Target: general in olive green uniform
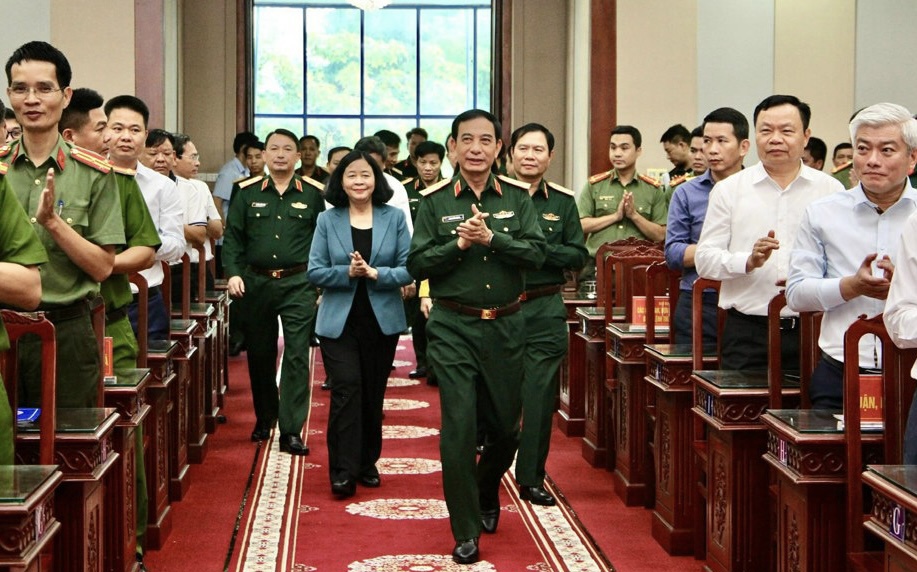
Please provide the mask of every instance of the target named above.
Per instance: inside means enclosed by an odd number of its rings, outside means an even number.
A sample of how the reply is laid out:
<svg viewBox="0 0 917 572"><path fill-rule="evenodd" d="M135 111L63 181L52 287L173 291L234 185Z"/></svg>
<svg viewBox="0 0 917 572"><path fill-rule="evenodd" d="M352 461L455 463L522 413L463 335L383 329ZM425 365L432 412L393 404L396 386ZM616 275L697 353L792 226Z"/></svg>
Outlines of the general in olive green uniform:
<svg viewBox="0 0 917 572"><path fill-rule="evenodd" d="M113 365L115 370L121 369L136 368L139 348L128 317L127 308L132 301L132 294L128 275L114 272L101 284L101 293L105 303L106 313L105 334L113 339ZM126 243L125 247L116 249L119 253L130 247L147 246L157 250L161 243L154 221L153 221L132 170L113 167L118 188Z"/></svg>
<svg viewBox="0 0 917 572"><path fill-rule="evenodd" d="M666 225L668 212L665 195L655 180L642 175L637 176L625 186L621 183L615 170L611 170L591 177L582 192L577 203L580 218L605 216L615 213L625 191L633 193L635 210L649 221L662 225ZM625 216L623 219L597 232L590 233L586 240L586 248L593 259L599 247L606 242L612 242L630 237L645 238L634 222Z"/></svg>
<svg viewBox="0 0 917 572"><path fill-rule="evenodd" d="M482 528L481 511L499 510L498 484L511 463L518 444L524 339L520 334L525 325L518 300L524 289L525 270L537 268L543 262L545 245L531 200L524 185L510 179L489 178L479 200L460 174L430 188L421 202L407 264L410 274L419 280L429 279L433 306L427 327L428 357L438 377L441 399L441 456L445 497L454 537L459 542L479 537ZM473 243L468 250L459 249L456 227L473 216L472 205L491 216L483 220L494 233L489 248ZM483 423L488 441L476 467L475 463L477 422Z"/></svg>
<svg viewBox="0 0 917 572"><path fill-rule="evenodd" d="M269 174L242 182L235 199L231 201L223 248L223 262L227 277L241 276L245 285L243 331L247 347L247 356L254 408L259 425L268 429L278 420L281 435L300 435L305 420L310 395L309 378L309 339L315 320L317 291L307 279L306 270L317 217L325 208L321 189L294 175L289 187L283 194L279 193ZM278 325L278 315L282 321L284 345L279 397L276 385Z"/></svg>
<svg viewBox="0 0 917 572"><path fill-rule="evenodd" d="M567 349L566 311L560 292L565 281L564 270L580 270L589 259L573 191L542 180L532 197L539 224L547 242L545 261L541 269L527 272L522 312L525 319L525 357L522 393L523 421L519 449L515 467L516 479L520 487L541 487L545 476L545 464L549 449L555 403L558 392L558 369Z"/></svg>
<svg viewBox="0 0 917 572"><path fill-rule="evenodd" d="M14 192L48 253L49 261L42 269L42 299L39 307L55 325L57 345L57 404L58 408L93 407L98 403L98 388L101 360L89 313L91 303L99 297L100 286L75 263L35 218L41 194L46 184L46 175L49 168L55 170L55 199L60 217L85 239L99 246L120 246L125 242L117 184L109 164L99 155L70 145L59 136L57 145L43 164L36 165L28 158L21 139L0 150L0 156L11 164L7 177ZM21 403L37 405L40 401L40 349L38 342L20 347Z"/></svg>
<svg viewBox="0 0 917 572"><path fill-rule="evenodd" d="M18 202L5 177L7 165L0 162L0 262L31 266L47 262L47 254L21 206ZM0 378L0 464L5 465L14 464L14 436L13 425L15 421L4 385ZM0 352L8 350L10 346L6 330L0 320Z"/></svg>

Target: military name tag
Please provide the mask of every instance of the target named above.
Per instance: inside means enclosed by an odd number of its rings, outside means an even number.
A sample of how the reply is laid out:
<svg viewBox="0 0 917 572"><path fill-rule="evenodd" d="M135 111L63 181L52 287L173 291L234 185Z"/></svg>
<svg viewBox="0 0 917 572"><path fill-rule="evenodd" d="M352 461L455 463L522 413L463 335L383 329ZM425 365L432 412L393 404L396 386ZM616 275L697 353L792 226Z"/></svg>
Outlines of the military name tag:
<svg viewBox="0 0 917 572"><path fill-rule="evenodd" d="M267 203L261 202L252 202L251 205L254 208L262 208L267 206Z"/></svg>
<svg viewBox="0 0 917 572"><path fill-rule="evenodd" d="M605 196L600 196L596 198L599 200L613 200L615 197L612 195L607 195Z"/></svg>
<svg viewBox="0 0 917 572"><path fill-rule="evenodd" d="M514 216L514 211L501 211L492 215L495 219L505 219L510 218Z"/></svg>
<svg viewBox="0 0 917 572"><path fill-rule="evenodd" d="M305 209L307 208L307 204L299 202L295 202L291 204L292 208L299 209Z"/></svg>
<svg viewBox="0 0 917 572"><path fill-rule="evenodd" d="M560 220L560 216L556 214L552 213L545 213L542 215L544 220L555 222Z"/></svg>
<svg viewBox="0 0 917 572"><path fill-rule="evenodd" d="M441 220L444 223L459 222L464 221L466 215L462 214L458 214L456 215L451 215L443 216Z"/></svg>

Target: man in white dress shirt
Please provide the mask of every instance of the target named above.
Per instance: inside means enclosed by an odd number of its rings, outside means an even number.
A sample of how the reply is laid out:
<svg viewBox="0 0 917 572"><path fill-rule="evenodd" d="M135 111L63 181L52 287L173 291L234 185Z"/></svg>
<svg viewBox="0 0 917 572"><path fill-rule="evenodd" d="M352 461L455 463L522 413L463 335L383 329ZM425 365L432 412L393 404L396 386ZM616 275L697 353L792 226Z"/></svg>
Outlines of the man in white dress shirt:
<svg viewBox="0 0 917 572"><path fill-rule="evenodd" d="M162 243L156 254L156 259L152 267L141 272L149 285L148 328L150 340L168 340L170 319L160 289L164 276L160 261L173 262L179 260L184 252L185 244L183 228L182 199L174 182L142 164L139 160L145 149L149 111L145 103L134 96L122 95L111 99L105 104L105 113L108 118L108 127L111 137L109 150L110 160L117 167L136 170L136 178L160 237ZM137 328L138 306L136 298L127 311L136 334Z"/></svg>
<svg viewBox="0 0 917 572"><path fill-rule="evenodd" d="M908 219L917 209L917 193L909 183L908 174L917 162L917 123L908 110L897 104L880 103L861 110L850 123L851 139L854 145L854 168L860 183L847 192L833 194L808 205L790 259L790 269L786 292L788 304L795 311L824 311L818 343L822 354L811 379L810 394L813 408L843 409L844 333L860 315L874 316L883 313L895 262L898 258L899 239ZM881 345L875 336L863 336L859 346L861 374L881 372Z"/></svg>
<svg viewBox="0 0 917 572"><path fill-rule="evenodd" d="M832 177L803 165L801 158L810 133L808 126L811 113L809 106L791 95L773 95L763 100L754 111L755 137L760 162L717 183L711 192L705 221L695 254L695 265L700 276L722 281L719 305L728 311L722 339L721 368L728 370L767 370L767 305L780 290L788 274L790 252L805 209L812 201L843 189L842 185ZM781 321L783 366L791 370L798 367L799 345L798 321L792 311L786 308Z"/></svg>

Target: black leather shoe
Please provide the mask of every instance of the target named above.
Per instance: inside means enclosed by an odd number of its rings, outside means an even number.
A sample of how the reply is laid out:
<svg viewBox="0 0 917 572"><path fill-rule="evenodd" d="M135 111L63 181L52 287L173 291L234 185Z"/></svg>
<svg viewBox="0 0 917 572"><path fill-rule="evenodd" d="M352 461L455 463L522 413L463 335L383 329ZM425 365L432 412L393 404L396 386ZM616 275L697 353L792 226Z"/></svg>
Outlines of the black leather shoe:
<svg viewBox="0 0 917 572"><path fill-rule="evenodd" d="M298 435L290 434L285 434L280 436L280 443L279 447L281 452L285 452L294 455L299 455L304 456L309 454L309 448L306 446Z"/></svg>
<svg viewBox="0 0 917 572"><path fill-rule="evenodd" d="M492 509L481 509L481 519L484 532L491 534L496 532L499 520L500 512L500 508L499 507Z"/></svg>
<svg viewBox="0 0 917 572"><path fill-rule="evenodd" d="M321 389L326 391L331 390L331 386L330 381L329 379L325 379L327 380L321 384Z"/></svg>
<svg viewBox="0 0 917 572"><path fill-rule="evenodd" d="M272 424L262 423L261 421L257 421L255 427L251 434L251 441L255 442L262 441L269 439L271 431Z"/></svg>
<svg viewBox="0 0 917 572"><path fill-rule="evenodd" d="M356 491L356 482L352 479L343 479L345 480L332 481L331 486L331 490L334 495L343 498L352 497Z"/></svg>
<svg viewBox="0 0 917 572"><path fill-rule="evenodd" d="M244 343L239 341L229 344L229 355L234 357L239 355L243 351L245 350Z"/></svg>
<svg viewBox="0 0 917 572"><path fill-rule="evenodd" d="M320 342L318 338L314 334L310 336L310 344L309 342L310 347L318 347L320 346Z"/></svg>
<svg viewBox="0 0 917 572"><path fill-rule="evenodd" d="M415 369L409 372L408 376L410 379L427 378L427 368L422 366Z"/></svg>
<svg viewBox="0 0 917 572"><path fill-rule="evenodd" d="M365 475L358 478L358 480L361 485L371 488L376 488L381 485L381 481L379 475Z"/></svg>
<svg viewBox="0 0 917 572"><path fill-rule="evenodd" d="M456 542L452 555L453 561L459 564L471 564L476 563L479 559L478 538L474 538L468 540Z"/></svg>
<svg viewBox="0 0 917 572"><path fill-rule="evenodd" d="M426 385L434 387L438 387L438 382L434 375L428 374L427 378L426 379Z"/></svg>
<svg viewBox="0 0 917 572"><path fill-rule="evenodd" d="M555 498L544 489L543 486L524 486L520 488L520 498L528 501L535 505L546 506L555 506L556 502Z"/></svg>

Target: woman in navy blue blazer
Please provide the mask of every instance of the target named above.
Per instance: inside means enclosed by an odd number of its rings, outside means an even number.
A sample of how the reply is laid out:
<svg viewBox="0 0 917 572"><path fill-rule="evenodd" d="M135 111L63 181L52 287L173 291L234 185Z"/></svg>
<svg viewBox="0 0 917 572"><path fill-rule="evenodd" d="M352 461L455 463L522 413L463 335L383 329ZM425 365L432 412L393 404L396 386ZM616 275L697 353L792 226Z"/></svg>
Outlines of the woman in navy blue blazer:
<svg viewBox="0 0 917 572"><path fill-rule="evenodd" d="M340 497L349 497L355 493L357 482L369 487L380 486L380 478L375 464L381 453L383 399L399 335L407 327L400 288L413 282L405 266L411 238L402 211L384 204L393 196L376 162L366 153L354 151L343 158L327 183L325 199L335 207L320 213L310 252L308 274L309 281L323 290L316 321L316 333L321 343L325 368L333 380L327 435L332 493Z"/></svg>

